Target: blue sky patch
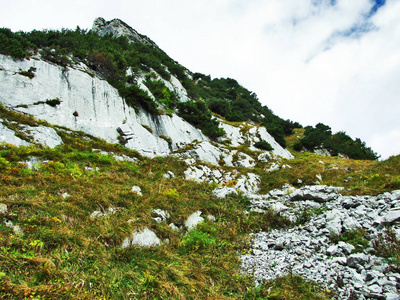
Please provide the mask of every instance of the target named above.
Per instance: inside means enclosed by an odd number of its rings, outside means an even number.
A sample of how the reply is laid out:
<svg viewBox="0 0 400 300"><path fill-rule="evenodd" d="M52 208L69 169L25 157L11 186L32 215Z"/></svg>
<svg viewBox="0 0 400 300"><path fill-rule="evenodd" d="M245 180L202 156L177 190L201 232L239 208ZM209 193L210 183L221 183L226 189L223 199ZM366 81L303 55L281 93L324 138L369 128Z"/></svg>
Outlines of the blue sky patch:
<svg viewBox="0 0 400 300"><path fill-rule="evenodd" d="M372 0L373 5L368 15L368 17L369 17L375 14L380 8L386 4L386 0Z"/></svg>

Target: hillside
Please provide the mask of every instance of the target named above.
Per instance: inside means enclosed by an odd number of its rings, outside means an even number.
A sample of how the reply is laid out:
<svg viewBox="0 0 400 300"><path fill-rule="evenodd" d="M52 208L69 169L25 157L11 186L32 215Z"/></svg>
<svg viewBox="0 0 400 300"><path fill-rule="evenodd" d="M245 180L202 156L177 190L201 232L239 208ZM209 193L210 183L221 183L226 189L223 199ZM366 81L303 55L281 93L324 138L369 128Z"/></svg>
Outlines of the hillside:
<svg viewBox="0 0 400 300"><path fill-rule="evenodd" d="M13 33L5 29L0 30L1 51L0 58L0 182L0 297L6 299L356 299L399 299L400 213L400 156L377 162L377 155L361 141L349 139L345 133L332 134L325 124L304 128L295 122L282 120L259 102L256 96L233 79L212 79L205 75L191 72L171 59L151 40L119 20L96 19L93 30L34 31L30 33ZM301 151L314 149L329 152L330 156Z"/></svg>
<svg viewBox="0 0 400 300"><path fill-rule="evenodd" d="M150 135L141 129L135 121L129 119L132 109L143 112L138 119L159 118L155 123L164 123L166 116L179 116L192 125L201 130L204 135L213 140L218 141L224 136L224 130L219 126L221 119L231 122L239 122L248 121L265 127L280 147L269 145L275 150L286 146L284 137L290 135L293 129L301 127L299 123L282 119L274 114L269 108L261 104L256 94L249 91L232 78L212 78L203 74L191 72L172 59L147 37L140 34L121 20L106 21L97 17L91 31L83 30L78 27L74 30L50 31L38 31L13 33L7 29L0 29L0 52L9 58L2 56L2 77L3 103L10 107L60 125L90 133L112 142L116 141L118 127L121 134L120 142L127 143L127 147L139 150L141 146L138 141L124 139L124 128L128 131L141 132L141 141L148 140L152 142L142 146L147 150L152 150L158 155L164 155L195 139L202 140L197 133L187 135L188 130L181 130L177 136L170 136L171 132L165 129L171 124L164 124L162 129L153 127L159 135ZM305 142L300 145L299 149L311 151L320 148L329 147L331 155L343 154L351 158L362 159L378 159L377 155L360 140L353 140L342 131L338 137L330 139L331 132L326 131L322 134L307 136L311 131L307 129ZM171 147L165 144L160 138L160 134L172 139ZM110 115L110 107L119 106L114 115ZM143 120L143 125L152 127L149 120ZM110 120L110 124L102 125L105 119ZM264 150L271 148L264 142ZM54 105L43 106L48 101ZM156 144L156 149L151 149L151 144ZM24 86L20 93L13 93ZM111 129L108 125L119 126ZM30 99L26 99L26 94L30 95ZM328 138L322 139L328 132ZM176 118L172 123L177 124Z"/></svg>

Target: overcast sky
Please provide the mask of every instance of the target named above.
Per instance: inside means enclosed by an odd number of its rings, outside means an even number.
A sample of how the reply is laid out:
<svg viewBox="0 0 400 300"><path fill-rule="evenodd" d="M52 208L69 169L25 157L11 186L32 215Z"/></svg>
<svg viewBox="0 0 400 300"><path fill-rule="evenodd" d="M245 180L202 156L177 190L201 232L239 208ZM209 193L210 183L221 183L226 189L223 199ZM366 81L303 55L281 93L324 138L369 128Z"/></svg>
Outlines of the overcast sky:
<svg viewBox="0 0 400 300"><path fill-rule="evenodd" d="M72 0L68 1L46 0L0 0L0 26L18 30L74 28L91 28L95 18L100 16L108 20L118 17L141 33L148 36L173 58L192 71L216 77L230 77L257 94L261 102L282 118L300 122L304 126L321 122L332 127L334 132L344 131L354 138L359 137L384 158L400 153L400 0L140 0Z"/></svg>

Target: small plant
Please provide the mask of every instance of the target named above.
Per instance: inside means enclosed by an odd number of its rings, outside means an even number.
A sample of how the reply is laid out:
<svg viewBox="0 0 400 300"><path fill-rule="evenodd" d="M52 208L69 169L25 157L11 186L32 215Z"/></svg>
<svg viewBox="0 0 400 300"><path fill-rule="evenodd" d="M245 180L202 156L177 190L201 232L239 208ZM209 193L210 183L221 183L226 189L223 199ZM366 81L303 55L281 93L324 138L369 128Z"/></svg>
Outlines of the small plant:
<svg viewBox="0 0 400 300"><path fill-rule="evenodd" d="M172 144L172 139L171 138L164 135L165 134L160 134L159 137L165 140L168 144Z"/></svg>
<svg viewBox="0 0 400 300"><path fill-rule="evenodd" d="M153 133L153 131L148 125L142 124L142 128L143 127L151 133Z"/></svg>
<svg viewBox="0 0 400 300"><path fill-rule="evenodd" d="M345 242L354 246L355 248L354 252L357 253L361 252L368 247L369 242L365 237L369 234L363 229L354 229L356 230L352 230L346 231L344 232L339 235L333 235L332 234L331 239L334 243L339 243L337 242L341 241Z"/></svg>
<svg viewBox="0 0 400 300"><path fill-rule="evenodd" d="M392 228L388 227L382 232L378 234L378 238L372 242L375 250L377 255L388 259L391 264L394 264L398 271L400 271L400 241L397 237L395 232Z"/></svg>
<svg viewBox="0 0 400 300"><path fill-rule="evenodd" d="M78 117L79 115L79 114L76 110L73 114L74 117Z"/></svg>
<svg viewBox="0 0 400 300"><path fill-rule="evenodd" d="M163 193L163 195L167 196L167 197L172 199L177 200L180 198L180 195L178 191L174 188L166 190Z"/></svg>
<svg viewBox="0 0 400 300"><path fill-rule="evenodd" d="M208 233L207 233L195 228L195 229L190 230L187 235L184 236L181 243L183 247L187 250L191 251L195 251L202 250L202 249L216 245L216 241L213 236L212 236Z"/></svg>
<svg viewBox="0 0 400 300"><path fill-rule="evenodd" d="M23 71L21 70L17 73L19 74L27 77L31 79L33 79L35 76L34 72L37 70L35 67L29 67L31 68L27 71Z"/></svg>

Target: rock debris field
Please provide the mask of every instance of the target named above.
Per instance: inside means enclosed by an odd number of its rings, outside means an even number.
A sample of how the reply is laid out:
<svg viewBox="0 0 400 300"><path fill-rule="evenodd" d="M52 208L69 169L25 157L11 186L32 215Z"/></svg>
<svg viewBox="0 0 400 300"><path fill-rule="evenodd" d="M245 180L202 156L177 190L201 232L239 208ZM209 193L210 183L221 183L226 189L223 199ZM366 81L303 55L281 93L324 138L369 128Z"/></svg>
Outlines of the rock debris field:
<svg viewBox="0 0 400 300"><path fill-rule="evenodd" d="M386 226L390 226L395 234L400 238L400 227L397 223L400 219L400 190L375 196L343 196L339 193L341 188L322 186L306 186L298 189L288 186L281 189L271 191L266 195L250 195L251 203L251 210L261 213L271 209L295 222L304 210L315 213L309 215L308 221L303 224L287 229L273 230L269 232L260 232L252 235L252 247L246 254L241 256L243 269L253 275L257 284L292 272L305 278L319 283L334 294L336 299L400 299L399 288L400 274L390 267L387 260L378 256L373 246L378 240L385 241ZM363 246L355 246L340 239L347 232L363 231L366 233Z"/></svg>

